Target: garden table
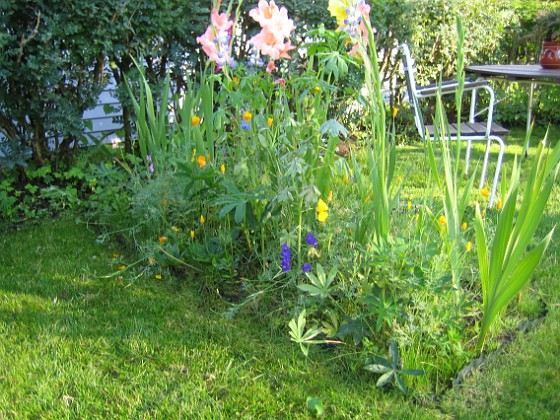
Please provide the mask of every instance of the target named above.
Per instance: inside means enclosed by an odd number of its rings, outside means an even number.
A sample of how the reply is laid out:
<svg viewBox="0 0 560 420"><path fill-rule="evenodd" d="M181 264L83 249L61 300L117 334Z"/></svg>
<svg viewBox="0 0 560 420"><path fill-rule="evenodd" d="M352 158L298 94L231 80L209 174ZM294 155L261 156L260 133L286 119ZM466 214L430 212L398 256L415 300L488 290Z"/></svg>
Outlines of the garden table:
<svg viewBox="0 0 560 420"><path fill-rule="evenodd" d="M528 109L527 112L527 140L525 146L525 154L527 155L529 147L529 134L532 122L532 112L533 98L535 85L540 84L560 84L560 70L554 69L544 69L539 65L521 65L509 64L505 65L500 64L496 65L478 65L466 66L465 69L467 72L477 74L480 78L489 79L497 79L530 84Z"/></svg>

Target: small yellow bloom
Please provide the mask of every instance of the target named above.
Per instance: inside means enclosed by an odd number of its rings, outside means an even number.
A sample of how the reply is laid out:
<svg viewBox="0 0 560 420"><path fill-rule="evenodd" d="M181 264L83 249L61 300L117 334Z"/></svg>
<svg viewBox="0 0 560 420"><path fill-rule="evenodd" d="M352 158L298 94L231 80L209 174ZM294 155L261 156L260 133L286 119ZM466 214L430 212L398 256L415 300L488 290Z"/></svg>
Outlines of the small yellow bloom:
<svg viewBox="0 0 560 420"><path fill-rule="evenodd" d="M195 232L196 231L192 230L191 229L190 234L191 239L194 239L195 237Z"/></svg>
<svg viewBox="0 0 560 420"><path fill-rule="evenodd" d="M407 204L407 210L410 211L412 207L412 201L409 200Z"/></svg>
<svg viewBox="0 0 560 420"><path fill-rule="evenodd" d="M418 222L419 220L419 214L416 214L414 218L415 222Z"/></svg>
<svg viewBox="0 0 560 420"><path fill-rule="evenodd" d="M205 219L203 215L201 215L200 218L200 223L204 224L205 223Z"/></svg>
<svg viewBox="0 0 560 420"><path fill-rule="evenodd" d="M155 258L151 257L149 257L148 260L149 264L154 264L155 262Z"/></svg>
<svg viewBox="0 0 560 420"><path fill-rule="evenodd" d="M315 86L313 89L314 93L316 94L320 93L321 89L319 86Z"/></svg>
<svg viewBox="0 0 560 420"><path fill-rule="evenodd" d="M365 203L369 202L374 195L373 192L371 193L366 197L364 201Z"/></svg>
<svg viewBox="0 0 560 420"><path fill-rule="evenodd" d="M395 107L392 110L392 115L394 119L397 115L399 111L399 108Z"/></svg>
<svg viewBox="0 0 560 420"><path fill-rule="evenodd" d="M226 168L224 164L223 163L220 167L220 171L222 172L223 175L226 171Z"/></svg>
<svg viewBox="0 0 560 420"><path fill-rule="evenodd" d="M115 258L119 257L121 255L118 253L114 253L113 256Z"/></svg>
<svg viewBox="0 0 560 420"><path fill-rule="evenodd" d="M397 183L402 183L403 179L402 176L399 176L397 179Z"/></svg>
<svg viewBox="0 0 560 420"><path fill-rule="evenodd" d="M153 278L160 280L164 279L163 278L161 274L157 274L153 276L155 277Z"/></svg>
<svg viewBox="0 0 560 420"><path fill-rule="evenodd" d="M333 197L333 192L334 191L330 190L327 197L327 201L330 202L332 201Z"/></svg>
<svg viewBox="0 0 560 420"><path fill-rule="evenodd" d="M121 271L125 269L127 267L124 265L120 265L119 267L118 265L118 270L122 270Z"/></svg>
<svg viewBox="0 0 560 420"><path fill-rule="evenodd" d="M267 126L270 127L273 125L274 119L272 117L268 117L267 122Z"/></svg>
<svg viewBox="0 0 560 420"><path fill-rule="evenodd" d="M499 210L503 209L502 208L502 200L500 199L499 198L496 204L496 208Z"/></svg>
<svg viewBox="0 0 560 420"><path fill-rule="evenodd" d="M343 184L348 184L349 182L349 181L348 177L345 177L343 181L345 183Z"/></svg>
<svg viewBox="0 0 560 420"><path fill-rule="evenodd" d="M445 226L447 222L446 219L447 218L443 215L442 215L440 216L439 216L437 220L440 225Z"/></svg>
<svg viewBox="0 0 560 420"><path fill-rule="evenodd" d="M194 162L195 160L195 158L197 150L195 149L193 149L192 153L191 162Z"/></svg>
<svg viewBox="0 0 560 420"><path fill-rule="evenodd" d="M242 116L243 120L247 121L251 121L252 120L252 116L251 112L247 111L245 111Z"/></svg>
<svg viewBox="0 0 560 420"><path fill-rule="evenodd" d="M203 155L199 155L197 158L197 163L199 167L200 168L204 168L206 165L206 159Z"/></svg>
<svg viewBox="0 0 560 420"><path fill-rule="evenodd" d="M326 203L321 199L319 199L317 205L317 211L318 213L327 212L329 208L328 207Z"/></svg>
<svg viewBox="0 0 560 420"><path fill-rule="evenodd" d="M481 195L487 198L488 197L490 196L490 189L489 191L488 187L484 187L484 188L480 190Z"/></svg>
<svg viewBox="0 0 560 420"><path fill-rule="evenodd" d="M466 252L471 252L472 248L472 243L473 242L469 241L466 244Z"/></svg>
<svg viewBox="0 0 560 420"><path fill-rule="evenodd" d="M192 116L191 119L191 126L195 127L196 126L200 123L201 120L200 117L196 116Z"/></svg>
<svg viewBox="0 0 560 420"><path fill-rule="evenodd" d="M486 209L483 209L481 212L481 217L484 218L485 218L486 214Z"/></svg>
<svg viewBox="0 0 560 420"><path fill-rule="evenodd" d="M465 222L463 222L461 226L461 230L464 231L467 229L467 223Z"/></svg>
<svg viewBox="0 0 560 420"><path fill-rule="evenodd" d="M318 212L317 217L318 221L322 223L325 223L328 217L328 212L326 211L322 211L324 212Z"/></svg>
<svg viewBox="0 0 560 420"><path fill-rule="evenodd" d="M163 236L161 236L160 238L159 236L159 241L160 245L162 245L166 243L167 241L167 237Z"/></svg>
<svg viewBox="0 0 560 420"><path fill-rule="evenodd" d="M164 207L168 205L168 201L165 197L162 201L162 203Z"/></svg>
<svg viewBox="0 0 560 420"><path fill-rule="evenodd" d="M233 82L235 86L239 85L239 81L238 77L234 76L236 77L233 77Z"/></svg>
<svg viewBox="0 0 560 420"><path fill-rule="evenodd" d="M172 225L171 230L176 233L179 231L179 228L175 226L173 226Z"/></svg>

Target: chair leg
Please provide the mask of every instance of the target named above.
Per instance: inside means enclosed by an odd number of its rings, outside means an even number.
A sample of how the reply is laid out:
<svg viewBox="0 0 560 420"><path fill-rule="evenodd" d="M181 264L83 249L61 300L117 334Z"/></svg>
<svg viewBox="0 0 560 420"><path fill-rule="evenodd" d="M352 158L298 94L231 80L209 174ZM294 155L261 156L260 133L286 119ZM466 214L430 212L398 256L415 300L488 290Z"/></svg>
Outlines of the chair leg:
<svg viewBox="0 0 560 420"><path fill-rule="evenodd" d="M488 206L490 208L493 206L497 190L497 186L499 181L500 174L505 145L502 139L496 136L492 136L488 141L494 140L498 143L500 147L496 164L494 179L491 192L490 199Z"/></svg>
<svg viewBox="0 0 560 420"><path fill-rule="evenodd" d="M480 190L484 187L486 176L487 169L492 140L491 138L498 138L494 136L490 136L492 137L487 140L487 142L484 159L481 176L479 187Z"/></svg>
<svg viewBox="0 0 560 420"><path fill-rule="evenodd" d="M468 175L469 171L469 167L471 150L471 140L467 140L466 157L465 171L465 175Z"/></svg>

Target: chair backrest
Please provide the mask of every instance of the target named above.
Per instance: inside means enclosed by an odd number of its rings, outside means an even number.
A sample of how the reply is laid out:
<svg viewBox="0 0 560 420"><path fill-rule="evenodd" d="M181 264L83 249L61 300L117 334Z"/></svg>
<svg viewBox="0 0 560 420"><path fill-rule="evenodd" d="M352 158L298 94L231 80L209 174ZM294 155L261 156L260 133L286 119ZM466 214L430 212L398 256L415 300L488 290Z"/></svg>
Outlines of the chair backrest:
<svg viewBox="0 0 560 420"><path fill-rule="evenodd" d="M419 133L424 139L425 135L425 128L421 112L418 101L417 86L415 78L414 64L408 44L402 44L400 47L403 53L402 62L403 60L403 66L407 89L410 105L414 113L415 123Z"/></svg>

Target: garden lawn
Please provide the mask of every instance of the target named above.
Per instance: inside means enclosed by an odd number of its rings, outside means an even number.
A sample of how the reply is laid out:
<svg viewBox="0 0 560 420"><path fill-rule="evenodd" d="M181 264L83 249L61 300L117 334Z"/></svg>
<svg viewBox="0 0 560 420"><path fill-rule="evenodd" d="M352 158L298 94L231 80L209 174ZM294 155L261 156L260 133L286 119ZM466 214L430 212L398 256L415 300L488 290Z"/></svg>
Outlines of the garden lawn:
<svg viewBox="0 0 560 420"><path fill-rule="evenodd" d="M96 243L94 232L69 220L60 219L2 234L0 241L0 418L272 418L311 418L318 410L309 408L308 398L315 399L326 418L553 418L560 410L557 393L560 388L558 349L560 345L560 290L558 277L560 249L557 232L546 257L529 287L524 289L512 314L514 318L535 320L526 333L490 338L505 344L462 384L430 403L405 397L393 390L381 390L375 387L376 377L328 351L313 348L308 359L304 357L298 347L289 341L287 319L261 314L271 310L257 301L230 320L223 316L228 306L191 280L159 279L137 275L132 269L108 276L134 259L115 254L122 252L116 244L112 248ZM540 238L557 223L560 210L560 188L555 187L539 234ZM507 160L522 147L519 141L510 142ZM423 154L418 148L406 147L398 153ZM507 330L507 318L500 327Z"/></svg>
<svg viewBox="0 0 560 420"><path fill-rule="evenodd" d="M247 311L230 321L223 317L225 306L207 294L197 295L197 285L140 277L134 281L128 273L110 279L102 277L116 270L122 257L113 256L117 248L109 249L96 243L94 232L69 220L59 220L5 234L0 241L0 418L228 418L306 418L314 413L307 408L308 397L321 399L325 414L332 418L371 418L382 414L409 417L417 412L397 391L383 392L375 388L375 378L366 371L349 371L343 361L333 361L330 353L313 352L313 357L306 359L297 346L289 342L286 324L268 325Z"/></svg>

